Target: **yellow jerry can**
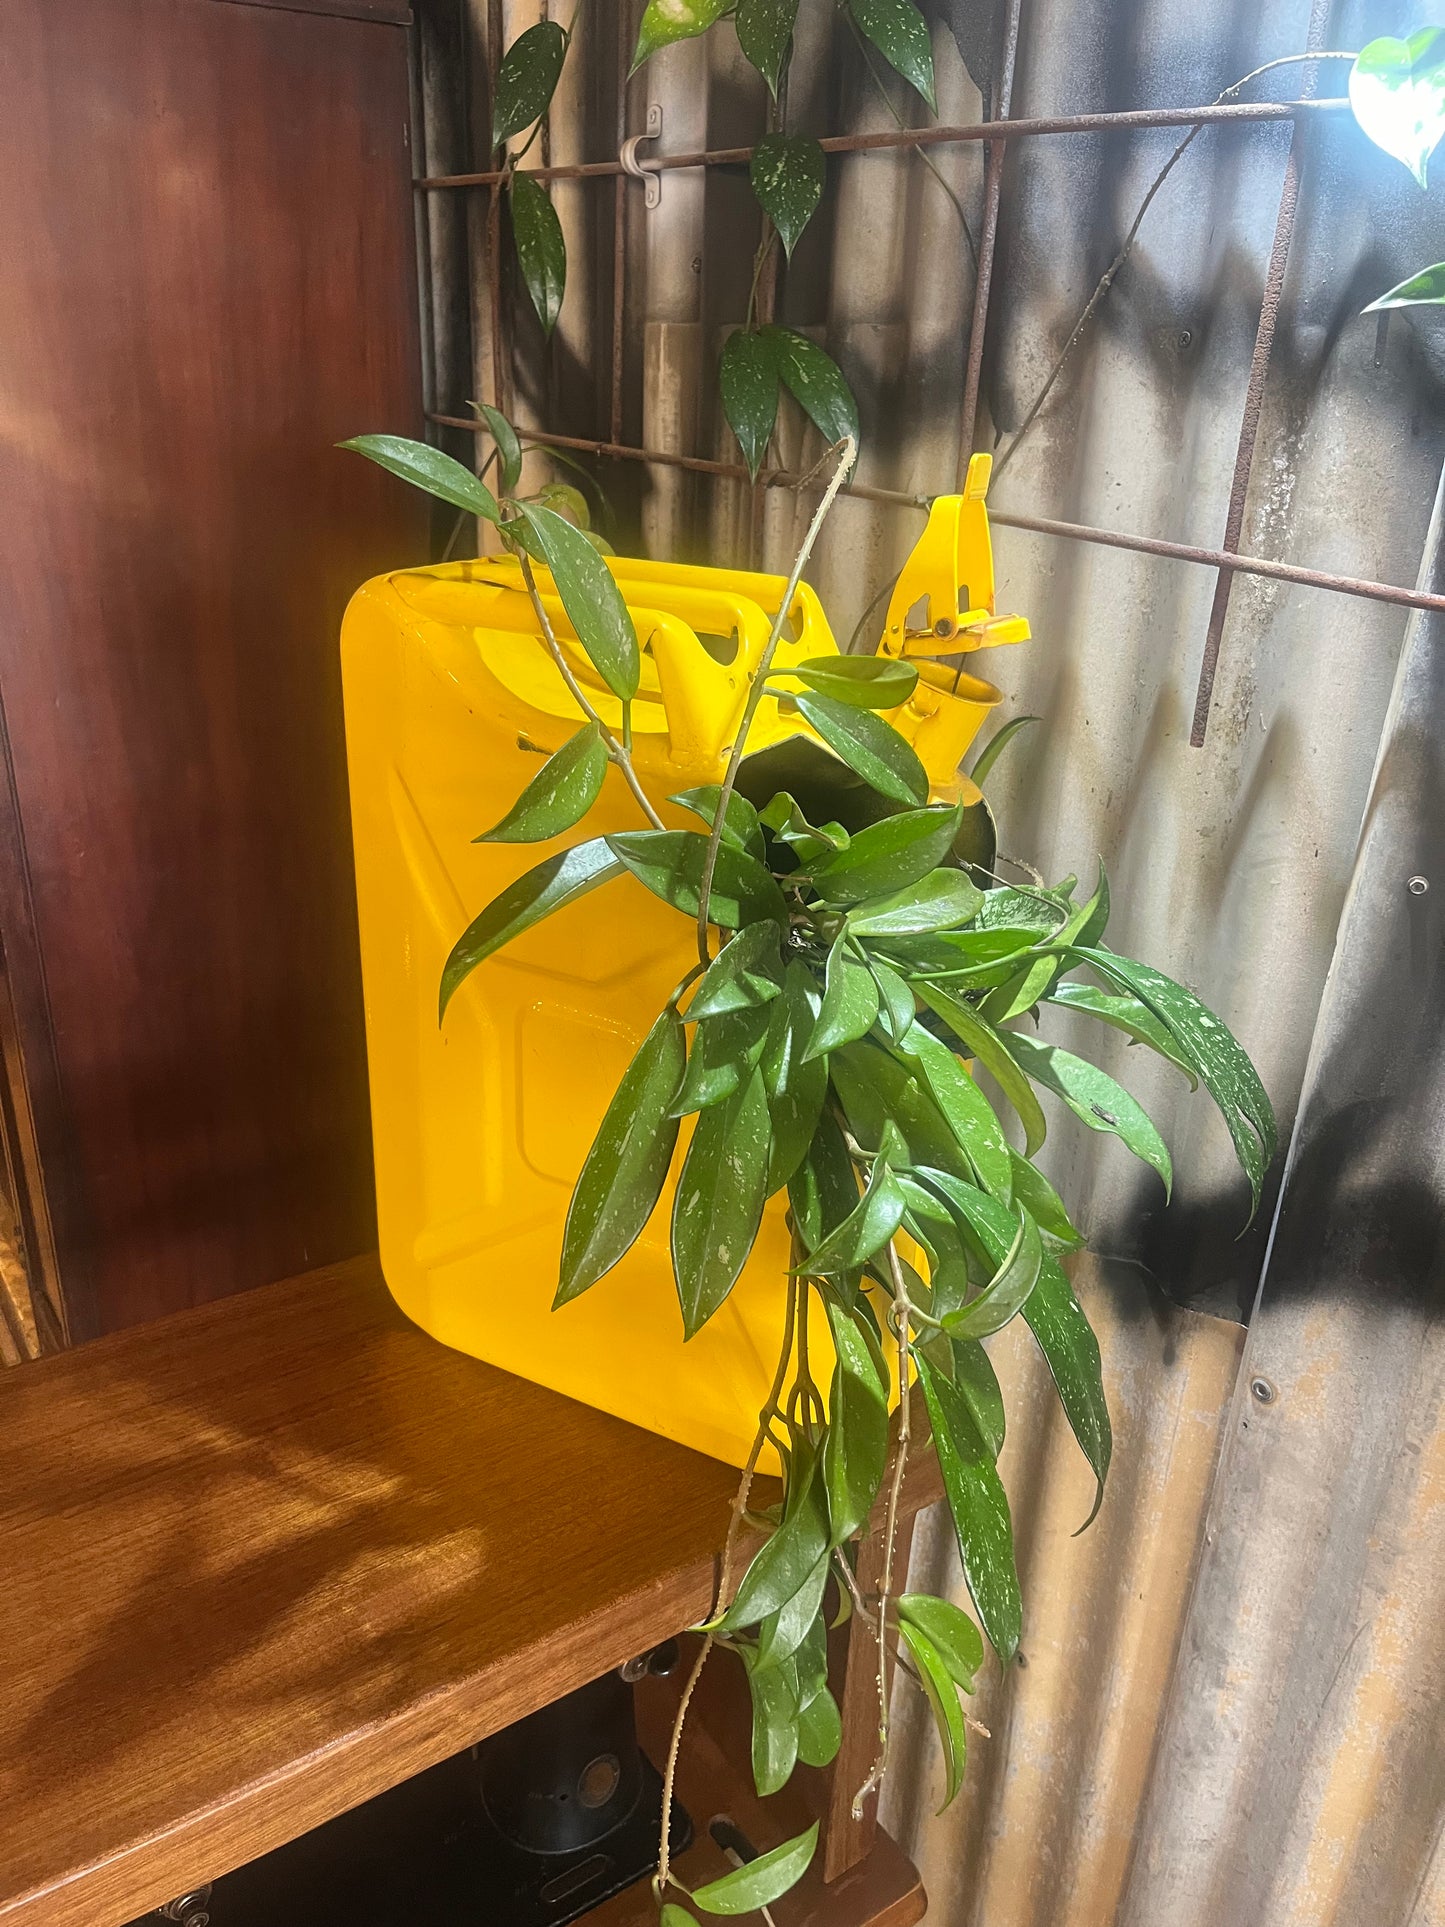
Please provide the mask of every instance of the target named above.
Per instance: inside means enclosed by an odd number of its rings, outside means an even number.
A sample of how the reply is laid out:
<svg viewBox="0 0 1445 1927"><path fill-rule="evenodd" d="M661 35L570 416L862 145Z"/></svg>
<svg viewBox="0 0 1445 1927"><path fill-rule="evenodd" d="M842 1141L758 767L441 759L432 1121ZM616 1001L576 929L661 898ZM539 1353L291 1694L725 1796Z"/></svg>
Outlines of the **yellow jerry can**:
<svg viewBox="0 0 1445 1927"><path fill-rule="evenodd" d="M617 879L526 932L471 973L438 1026L438 985L452 943L484 906L529 867L583 838L642 826L636 804L614 766L586 823L548 845L477 844L582 718L544 646L514 558L496 557L381 575L356 592L343 621L342 652L382 1270L407 1316L443 1342L728 1462L744 1463L781 1342L788 1243L782 1197L769 1203L754 1253L726 1304L686 1345L667 1247L673 1183L627 1258L576 1301L551 1311L569 1194L605 1109L644 1034L696 954L693 927L631 877ZM642 684L633 708L634 766L668 826L700 828L698 818L665 800L674 792L721 780L748 683L786 584L777 576L609 558L642 644ZM892 598L884 649L924 657L1028 636L1025 622L997 634L984 492L989 458L976 456L965 497L941 498ZM790 788L813 820L858 825L890 810L825 748L785 696L762 700L739 786L758 801ZM979 826L987 814L958 764L1000 694L988 683L926 659L913 697L890 715L928 769L933 800L974 802ZM817 594L800 585L773 672L785 689L787 665L838 650ZM541 595L572 671L607 724L621 730L620 705L593 672L542 569ZM815 1376L832 1371L825 1322L811 1327Z"/></svg>

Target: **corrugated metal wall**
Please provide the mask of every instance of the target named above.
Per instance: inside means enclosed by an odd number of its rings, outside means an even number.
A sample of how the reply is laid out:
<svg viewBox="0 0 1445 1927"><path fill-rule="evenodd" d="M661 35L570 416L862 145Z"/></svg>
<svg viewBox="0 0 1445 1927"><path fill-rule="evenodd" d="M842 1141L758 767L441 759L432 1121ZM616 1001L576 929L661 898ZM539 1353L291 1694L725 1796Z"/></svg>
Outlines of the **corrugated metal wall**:
<svg viewBox="0 0 1445 1927"><path fill-rule="evenodd" d="M1005 1345L1019 1412L1005 1453L1025 1575L1027 1666L984 1696L968 1785L957 1812L934 1822L931 1741L912 1714L889 1814L923 1867L935 1920L955 1926L1260 1919L1419 1922L1442 1918L1424 1875L1376 1909L1355 1877L1393 1838L1394 1819L1369 1821L1371 1802L1413 1801L1411 1826L1438 1844L1445 1785L1384 1770L1401 1699L1380 1640L1435 1687L1441 1662L1414 1619L1410 1644L1398 1616L1439 1580L1438 1527L1390 1526L1403 1550L1369 1579L1389 1608L1362 1633L1316 1734L1303 1699L1222 1686L1313 1637L1297 1557L1228 1600L1211 1551L1197 1599L1214 1601L1227 1634L1187 1616L1217 1454L1227 1441L1215 1510L1234 1518L1237 1575L1256 1557L1240 1451L1252 1413L1248 1387L1234 1399L1240 1316L1253 1303L1268 1213L1237 1242L1245 1202L1222 1125L1165 1067L1092 1031L1081 1041L1146 1102L1170 1140L1179 1170L1174 1202L1111 1140L1058 1123L1045 1160L1098 1252L1080 1281L1100 1330L1119 1435L1111 1490L1094 1530L1076 1542L1085 1478L1024 1347ZM1294 1120L1406 627L1404 610L1247 577L1236 578L1207 747L1188 747L1214 576L1211 570L999 528L1000 604L1029 614L1037 640L994 652L1009 707L1044 719L1014 746L993 786L1008 854L1053 873L1110 873L1114 943L1192 983L1253 1052L1288 1132ZM1286 124L1201 132L1152 208L1097 318L991 494L997 508L1217 547L1291 131ZM1400 583L1416 579L1445 444L1444 322L1357 314L1364 301L1445 248L1439 196L1427 199L1346 118L1322 114L1303 139L1304 178L1241 545L1256 555ZM951 487L969 450L960 426L973 287L969 246L950 196L916 154L834 156L823 208L782 276L780 318L819 332L859 393L864 443L860 480L924 496ZM487 193L430 195L422 238L431 295L432 406L464 414L467 397L499 398L534 426L610 438L613 181L558 182L570 291L555 343L544 348L504 259L497 302L487 249ZM740 168L665 175L659 207L626 189L622 441L666 451L735 459L715 401L715 363L727 327L742 318L759 222ZM1013 143L1003 189L979 443L1003 453L1178 133L1103 133ZM1309 0L1024 0L1014 115L1201 104L1262 62L1305 46ZM763 91L727 27L658 56L629 87L619 114L618 39L630 46L637 8L593 6L550 121L548 159L611 157L656 104L667 152L751 141L763 125ZM783 491L752 491L656 465L594 464L612 495L621 543L689 558L784 566L805 512ZM441 0L422 8L420 166L433 173L486 165L487 0ZM1290 1369L1351 1374L1343 1406L1320 1391L1289 1448L1306 1467L1327 1419L1401 1392L1402 1325L1372 1350L1352 1323L1362 1283L1342 1278L1311 1307L1309 1263L1294 1274ZM829 7L804 0L788 122L794 131L846 133L924 111L893 82L880 90ZM914 510L849 499L829 524L811 572L842 636L901 562L923 518ZM1391 1441L1370 1436L1400 1473L1357 1494L1348 1529L1363 1543L1411 1507L1439 1507L1435 1414L1416 1365L1412 1405ZM984 83L998 31L979 11L937 3L940 120L980 119L988 103L960 57L951 16ZM1248 1837L1241 1813L1269 1785L1281 1718L1315 1736L1285 1751L1296 1792L1311 1775L1315 1803ZM1375 1L1336 7L1319 44L1355 48L1407 18ZM933 149L932 162L978 232L983 150ZM942 1525L921 1535L916 1559L932 1584L958 1583ZM539 0L495 0L506 41L539 16ZM1167 1737L1161 1739L1176 1650L1184 1643ZM1343 63L1323 68L1319 92L1341 90Z"/></svg>

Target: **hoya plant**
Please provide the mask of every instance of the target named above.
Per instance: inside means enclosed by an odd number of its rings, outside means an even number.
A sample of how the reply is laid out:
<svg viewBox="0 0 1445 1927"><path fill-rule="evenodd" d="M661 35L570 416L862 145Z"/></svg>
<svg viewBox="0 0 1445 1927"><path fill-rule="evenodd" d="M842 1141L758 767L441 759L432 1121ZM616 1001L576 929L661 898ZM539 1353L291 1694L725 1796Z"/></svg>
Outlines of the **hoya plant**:
<svg viewBox="0 0 1445 1927"><path fill-rule="evenodd" d="M1008 1501L997 1468L1006 1414L986 1342L1021 1316L1041 1350L1102 1498L1112 1446L1097 1343L1062 1262L1083 1240L1037 1161L1047 1129L1039 1092L1054 1096L1091 1130L1115 1135L1170 1187L1170 1152L1142 1107L1110 1074L1037 1034L1043 1005L1090 1017L1157 1053L1215 1099L1257 1202L1276 1138L1271 1106L1249 1059L1222 1022L1180 983L1107 947L1108 886L1004 884L958 855L962 808L930 799L926 771L887 715L910 696L918 670L899 659L826 655L773 675L774 655L816 532L852 458L845 443L752 675L722 780L667 799L697 827L668 827L633 767L631 707L640 687L639 639L611 572L585 533L545 504L511 497L520 466L510 428L496 420L503 500L475 475L430 446L370 435L345 445L494 526L519 559L540 639L577 703L577 727L484 837L514 844L578 836L518 877L457 936L440 983L440 1012L475 968L525 930L593 890L646 888L689 922L697 956L657 1014L611 1101L576 1184L562 1236L556 1306L598 1288L643 1231L675 1173L670 1232L682 1335L692 1337L725 1303L753 1249L769 1199L785 1198L793 1262L777 1280L784 1338L732 1510L716 1613L705 1628L668 1752L656 1892L664 1927L768 1906L807 1869L817 1827L689 1895L670 1864L667 1824L686 1703L712 1648L725 1646L745 1668L753 1707L752 1768L760 1795L782 1788L798 1761L825 1766L840 1747L840 1714L826 1680L828 1613L864 1614L877 1642L877 1752L856 1801L875 1790L886 1768L895 1667L925 1693L938 1728L950 1801L965 1771L966 1723L959 1694L972 1692L988 1644L1005 1667L1018 1648L1022 1611ZM764 695L783 693L872 801L852 822L810 820L792 794L743 794L749 731ZM905 1589L894 1558L901 1486L910 1454L935 1453L974 1610ZM539 593L536 565L544 566L597 678L620 702L621 729L609 727L574 674ZM584 825L614 765L637 803L638 828L588 837ZM856 1575L857 1536L882 1517L881 1584L865 1594ZM752 1506L754 1474L769 1443L783 1471L778 1503ZM835 1360L826 1386L814 1377L807 1335L827 1323Z"/></svg>

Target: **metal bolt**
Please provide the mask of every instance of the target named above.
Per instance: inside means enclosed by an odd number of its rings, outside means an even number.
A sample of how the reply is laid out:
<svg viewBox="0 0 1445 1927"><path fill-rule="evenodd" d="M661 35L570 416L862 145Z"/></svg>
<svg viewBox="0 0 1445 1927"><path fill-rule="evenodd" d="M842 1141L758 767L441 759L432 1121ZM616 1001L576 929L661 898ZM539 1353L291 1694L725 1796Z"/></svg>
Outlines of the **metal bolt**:
<svg viewBox="0 0 1445 1927"><path fill-rule="evenodd" d="M1258 1402L1266 1405L1274 1402L1277 1396L1277 1391L1273 1384L1262 1376L1255 1376L1251 1382L1251 1393Z"/></svg>
<svg viewBox="0 0 1445 1927"><path fill-rule="evenodd" d="M208 1927L210 1916L207 1910L212 1890L209 1883L187 1893L175 1900L165 1904L157 1910L160 1919L180 1923L180 1927Z"/></svg>
<svg viewBox="0 0 1445 1927"><path fill-rule="evenodd" d="M1417 897L1423 897L1429 890L1429 881L1424 875L1415 874L1408 879L1406 887L1410 894Z"/></svg>

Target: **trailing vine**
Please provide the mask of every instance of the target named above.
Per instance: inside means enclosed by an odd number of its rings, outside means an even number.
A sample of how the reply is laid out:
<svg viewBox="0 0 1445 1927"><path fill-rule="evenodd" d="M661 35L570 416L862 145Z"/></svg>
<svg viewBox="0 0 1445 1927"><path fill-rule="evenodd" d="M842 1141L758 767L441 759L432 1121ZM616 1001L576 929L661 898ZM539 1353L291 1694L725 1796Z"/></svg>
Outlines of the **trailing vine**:
<svg viewBox="0 0 1445 1927"><path fill-rule="evenodd" d="M733 1505L717 1602L683 1694L668 1755L656 1891L663 1927L770 1906L808 1867L817 1827L689 1895L669 1858L668 1820L683 1722L701 1666L722 1646L744 1667L753 1706L752 1774L760 1795L778 1791L799 1761L826 1766L840 1747L841 1718L827 1681L829 1580L875 1632L878 1678L877 1756L855 1799L874 1791L887 1768L894 1660L919 1683L934 1712L951 1800L963 1777L968 1731L958 1694L972 1692L987 1640L1005 1667L1016 1653L1023 1618L1009 1507L995 1463L1004 1437L1003 1399L984 1342L1021 1315L1039 1345L1101 1500L1113 1446L1097 1342L1061 1262L1083 1239L1035 1159L1045 1139L1044 1091L1092 1130L1116 1136L1171 1186L1170 1152L1140 1104L1105 1071L1033 1034L1043 1007L1086 1014L1156 1052L1212 1095L1230 1131L1256 1207L1276 1141L1272 1109L1248 1056L1190 990L1107 947L1108 882L1080 901L1076 880L1013 888L956 856L963 807L935 800L915 750L889 719L913 694L919 667L899 658L824 655L776 669L775 655L814 538L856 452L845 438L742 698L723 779L664 799L648 796L632 760L632 707L642 685L639 640L614 578L587 533L546 504L513 496L520 465L510 425L489 411L503 493L429 445L370 435L344 445L495 527L518 562L540 639L576 703L578 727L480 841L555 843L584 822L614 768L636 804L642 828L564 843L512 883L459 934L441 976L440 1015L482 961L562 907L600 888L646 888L693 926L698 956L658 1014L613 1096L575 1186L562 1236L555 1310L596 1287L634 1245L672 1180L671 1251L684 1337L694 1336L726 1301L754 1247L769 1199L785 1195L792 1239L780 1354ZM755 796L743 786L750 726L765 702L787 702L871 797L852 822L812 821L789 792ZM896 1557L902 1483L911 1454L936 1453L974 1611L904 1588ZM859 1587L853 1548L883 1497L882 1579L871 1598ZM753 1510L754 1473L770 1452L783 1472L780 1502ZM558 639L538 577L544 569L577 639ZM973 1070L982 1066L1015 1119L1019 1150ZM811 1362L826 1331L833 1359L825 1395ZM982 778L1002 745L1003 731L974 764ZM745 1529L762 1543L742 1560Z"/></svg>

